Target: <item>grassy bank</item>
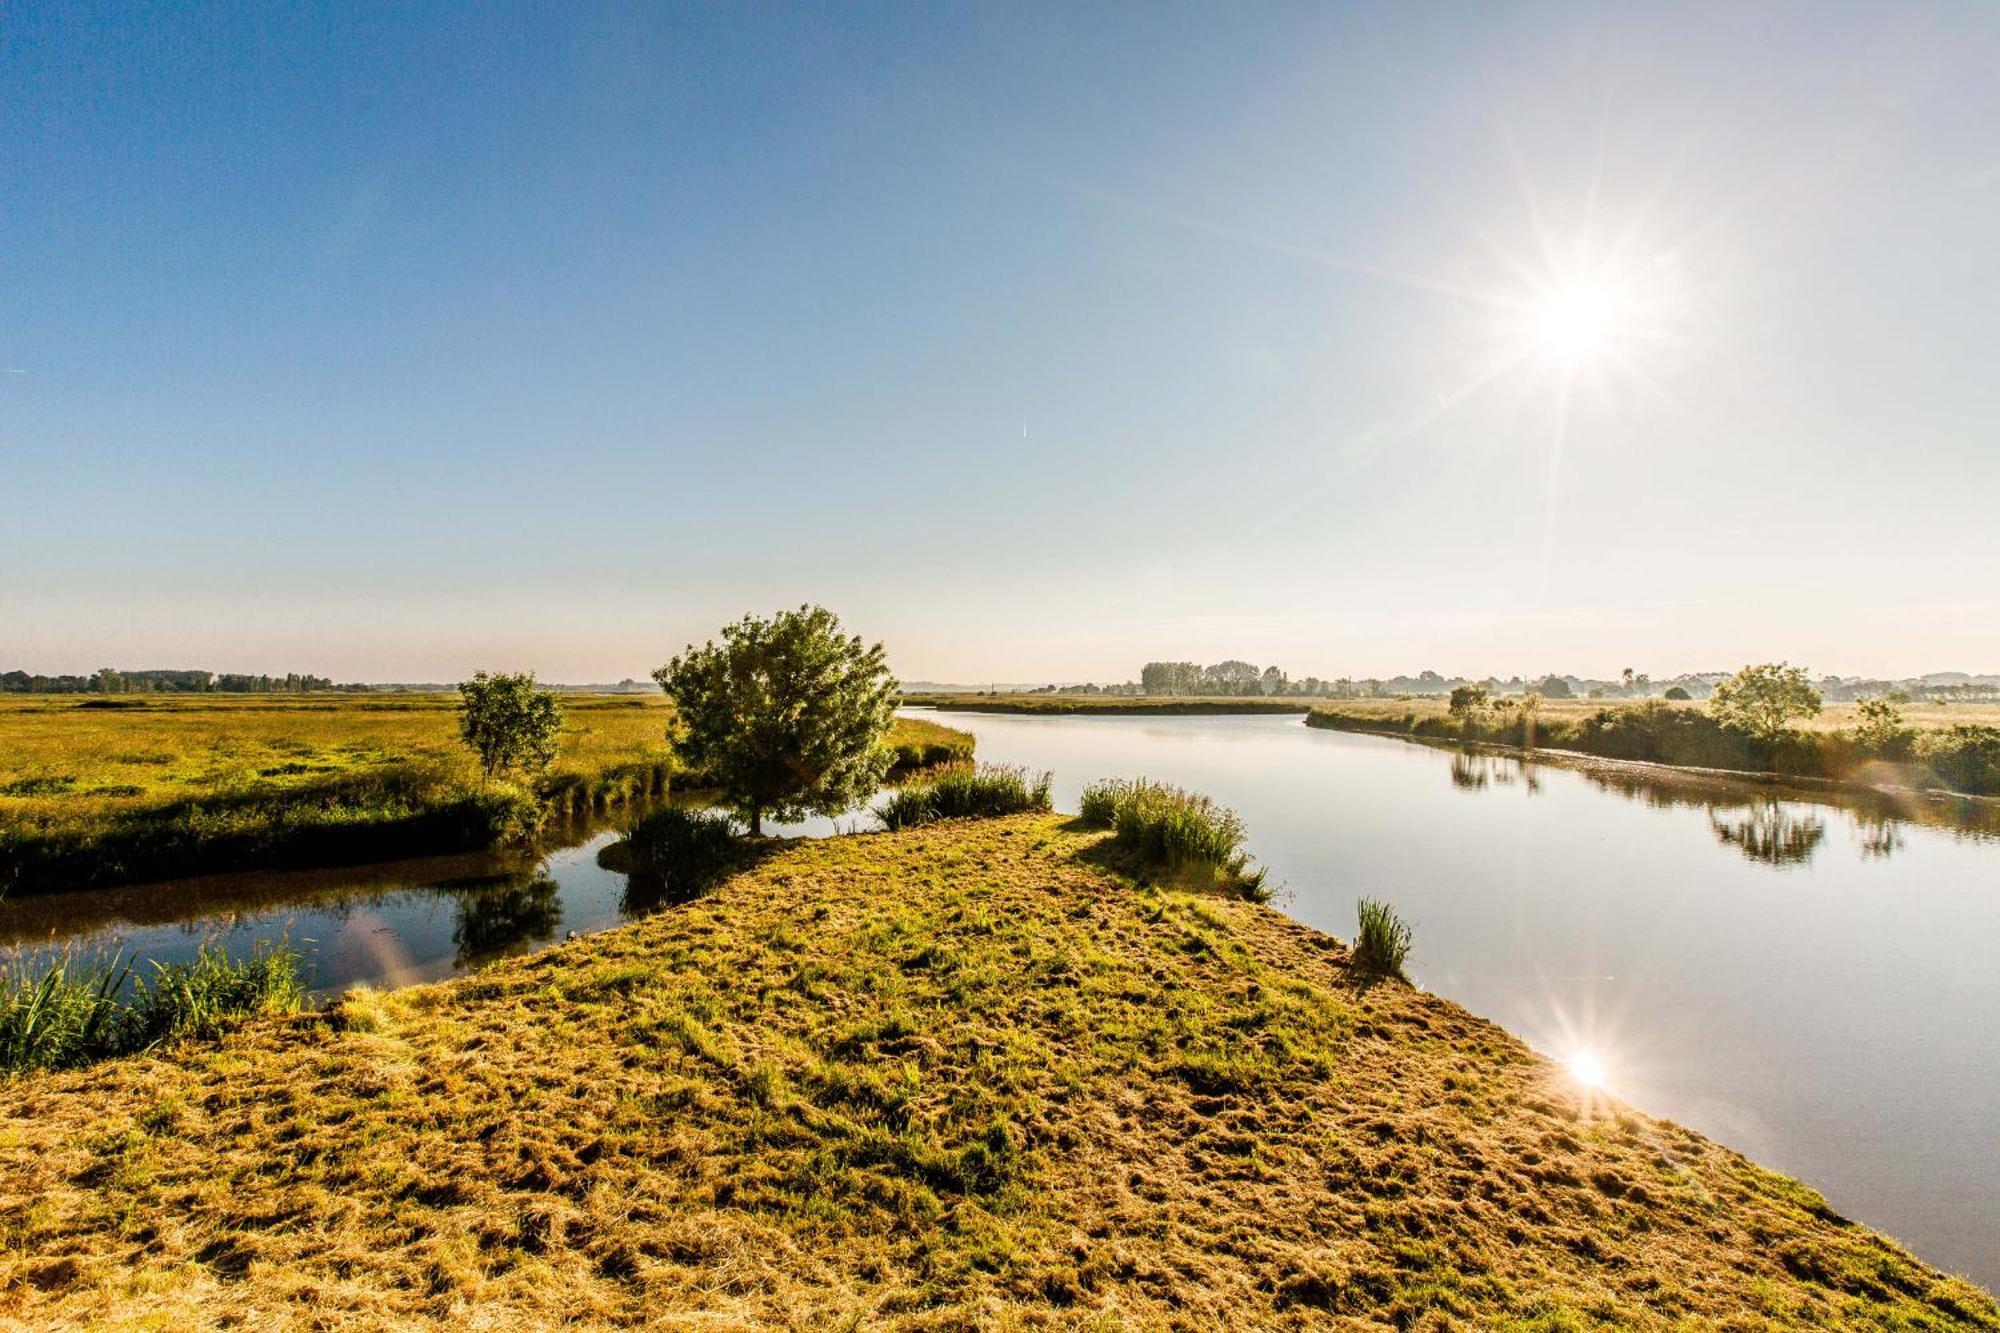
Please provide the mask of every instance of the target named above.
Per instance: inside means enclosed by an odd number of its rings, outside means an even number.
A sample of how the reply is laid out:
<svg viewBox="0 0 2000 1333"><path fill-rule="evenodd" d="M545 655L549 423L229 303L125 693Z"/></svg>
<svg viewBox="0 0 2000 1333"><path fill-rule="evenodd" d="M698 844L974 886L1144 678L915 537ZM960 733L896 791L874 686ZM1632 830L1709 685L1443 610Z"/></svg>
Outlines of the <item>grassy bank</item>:
<svg viewBox="0 0 2000 1333"><path fill-rule="evenodd" d="M531 835L547 818L599 811L663 792L675 775L665 736L671 713L663 699L649 696L569 696L558 760L530 784L484 783L457 735L456 695L0 698L0 892L33 893L235 869L334 865L480 848ZM900 762L930 763L970 751L971 737L931 723L908 720L890 736Z"/></svg>
<svg viewBox="0 0 2000 1333"><path fill-rule="evenodd" d="M1195 715L1245 713L1305 713L1313 705L1310 699L1247 697L1137 696L942 693L904 695L904 704L937 708L941 711L1042 714L1105 714Z"/></svg>
<svg viewBox="0 0 2000 1333"><path fill-rule="evenodd" d="M0 1130L0 1314L37 1326L209 1326L223 1310L247 1326L537 1326L658 1322L826 1327L1703 1327L2000 1328L1993 1301L1835 1213L1813 1193L1681 1128L1583 1098L1556 1067L1452 1004L1394 982L1359 985L1344 947L1254 903L1136 886L1109 840L1053 816L1030 816L786 845L687 906L454 982L350 1000L327 1017L255 1020L221 1041L11 1082Z"/></svg>
<svg viewBox="0 0 2000 1333"><path fill-rule="evenodd" d="M1364 700L1317 704L1306 718L1307 726L1435 740L1473 742L1568 751L1612 759L1833 781L1936 789L1979 796L2000 795L2000 728L1991 723L1996 711L1975 706L1911 709L1908 731L1885 742L1867 735L1853 705L1836 705L1772 742L1720 725L1698 704L1544 701L1533 712L1511 705L1482 708L1465 717L1452 716L1443 700ZM1925 724L1937 713L1955 718L1949 725Z"/></svg>

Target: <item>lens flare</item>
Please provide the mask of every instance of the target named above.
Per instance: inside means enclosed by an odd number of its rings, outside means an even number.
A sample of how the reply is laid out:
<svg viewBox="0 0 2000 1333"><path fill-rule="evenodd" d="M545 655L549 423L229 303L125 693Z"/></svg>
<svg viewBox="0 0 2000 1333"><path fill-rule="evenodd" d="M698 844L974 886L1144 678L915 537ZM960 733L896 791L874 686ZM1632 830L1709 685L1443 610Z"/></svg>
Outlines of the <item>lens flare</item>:
<svg viewBox="0 0 2000 1333"><path fill-rule="evenodd" d="M1564 1062L1574 1080L1587 1089L1601 1090L1605 1087L1606 1071L1600 1058L1592 1051L1584 1049L1572 1053Z"/></svg>

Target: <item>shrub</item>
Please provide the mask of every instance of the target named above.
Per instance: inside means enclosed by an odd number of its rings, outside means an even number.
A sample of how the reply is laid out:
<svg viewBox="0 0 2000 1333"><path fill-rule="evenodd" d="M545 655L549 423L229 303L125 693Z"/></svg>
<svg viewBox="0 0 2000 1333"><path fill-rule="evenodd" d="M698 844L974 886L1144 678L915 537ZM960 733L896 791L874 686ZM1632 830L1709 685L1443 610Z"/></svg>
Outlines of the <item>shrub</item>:
<svg viewBox="0 0 2000 1333"><path fill-rule="evenodd" d="M1239 816L1203 795L1141 778L1133 780L1104 780L1085 787L1080 810L1085 823L1113 829L1115 842L1142 861L1180 873L1196 873L1225 880L1240 895L1258 902L1269 899L1265 869L1252 869L1249 855L1241 848L1247 834Z"/></svg>
<svg viewBox="0 0 2000 1333"><path fill-rule="evenodd" d="M947 819L995 817L1050 809L1051 775L1047 772L1032 774L1020 766L984 765L955 767L933 778L910 783L892 792L874 812L886 829L900 829Z"/></svg>
<svg viewBox="0 0 2000 1333"><path fill-rule="evenodd" d="M1865 749L1886 759L1899 760L1907 757L1914 732L1904 724L1900 709L1894 702L1882 697L1861 701L1859 706L1860 722L1854 731L1854 742Z"/></svg>
<svg viewBox="0 0 2000 1333"><path fill-rule="evenodd" d="M213 1039L243 1015L295 1012L306 998L297 953L286 946L260 950L248 959L231 959L219 948L203 945L192 962L154 965L153 976L135 978L136 968L120 956L85 965L66 954L47 963L39 976L20 971L0 977L0 1071L71 1068L183 1038Z"/></svg>
<svg viewBox="0 0 2000 1333"><path fill-rule="evenodd" d="M1919 757L1926 761L1940 780L1953 790L1976 795L2000 795L2000 727L1959 724L1923 735L1919 747Z"/></svg>
<svg viewBox="0 0 2000 1333"><path fill-rule="evenodd" d="M1378 977L1400 977L1412 943L1412 932L1388 903L1362 898L1357 904L1358 929L1353 951L1353 967L1366 975Z"/></svg>
<svg viewBox="0 0 2000 1333"><path fill-rule="evenodd" d="M1716 685L1707 706L1717 720L1768 742L1778 739L1790 721L1816 716L1822 708L1822 696L1811 684L1804 669L1780 663L1742 667L1734 676Z"/></svg>
<svg viewBox="0 0 2000 1333"><path fill-rule="evenodd" d="M1691 701L1692 696L1685 687L1678 685L1672 685L1665 690L1662 697L1667 701L1678 702L1686 702Z"/></svg>

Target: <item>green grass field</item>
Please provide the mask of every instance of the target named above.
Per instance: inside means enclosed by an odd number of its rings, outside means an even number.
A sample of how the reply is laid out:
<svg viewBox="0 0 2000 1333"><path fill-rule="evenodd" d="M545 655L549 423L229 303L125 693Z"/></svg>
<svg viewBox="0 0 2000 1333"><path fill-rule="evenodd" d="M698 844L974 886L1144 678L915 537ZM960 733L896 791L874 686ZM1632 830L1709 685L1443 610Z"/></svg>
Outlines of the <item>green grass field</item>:
<svg viewBox="0 0 2000 1333"><path fill-rule="evenodd" d="M661 793L674 773L666 735L672 712L663 698L647 695L565 695L565 723L558 760L525 788L484 782L457 734L457 695L342 695L0 697L0 891L35 892L221 869L332 864L480 847L534 828L546 817L576 815ZM900 721L889 739L902 769L968 758L971 737L927 721Z"/></svg>
<svg viewBox="0 0 2000 1333"><path fill-rule="evenodd" d="M205 1327L224 1311L246 1328L1182 1328L1627 1329L2000 1329L1993 1299L1844 1218L1815 1192L1685 1129L1579 1089L1562 1069L1453 1003L1394 981L1369 984L1340 943L1242 899L1140 883L1112 841L1059 816L1027 815L784 844L694 903L449 983L350 997L327 1013L251 1019L224 1038L10 1082L0 1117L0 1324L115 1329Z"/></svg>

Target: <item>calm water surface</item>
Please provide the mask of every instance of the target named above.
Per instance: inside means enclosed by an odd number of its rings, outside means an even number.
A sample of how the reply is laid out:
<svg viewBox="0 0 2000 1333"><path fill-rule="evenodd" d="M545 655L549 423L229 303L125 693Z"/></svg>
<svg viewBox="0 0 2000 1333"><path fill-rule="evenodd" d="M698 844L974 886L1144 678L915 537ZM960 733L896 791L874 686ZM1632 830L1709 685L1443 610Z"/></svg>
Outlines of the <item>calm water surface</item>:
<svg viewBox="0 0 2000 1333"><path fill-rule="evenodd" d="M1208 792L1246 817L1254 851L1285 889L1277 905L1318 928L1350 936L1357 896L1387 897L1416 927L1415 978L1558 1056L1588 1049L1604 1064L1611 1089L1642 1109L1683 1122L1822 1189L1837 1209L1898 1236L1929 1260L2000 1288L2000 837L1994 806L1852 800L1679 775L1535 765L1305 727L1296 716L1053 718L953 713L940 719L976 733L982 759L1054 770L1058 807L1072 810L1085 780L1142 774ZM615 833L579 829L577 843L536 861L493 856L439 858L357 870L239 876L0 903L0 943L30 949L61 938L177 959L213 937L238 950L283 935L305 953L317 988L427 980L608 925L661 906L596 859ZM783 832L825 834L835 823L818 820Z"/></svg>

